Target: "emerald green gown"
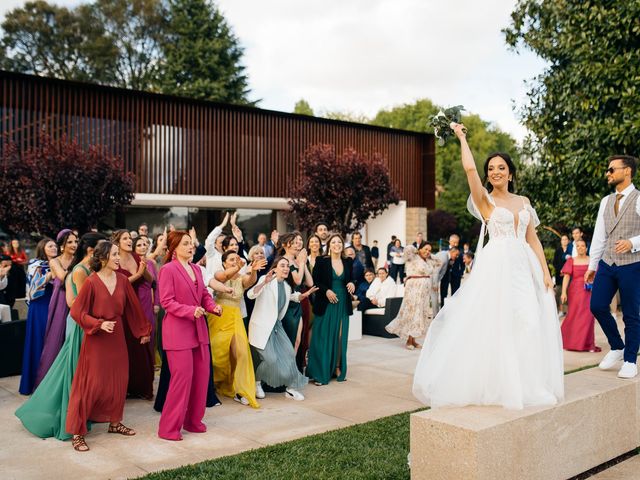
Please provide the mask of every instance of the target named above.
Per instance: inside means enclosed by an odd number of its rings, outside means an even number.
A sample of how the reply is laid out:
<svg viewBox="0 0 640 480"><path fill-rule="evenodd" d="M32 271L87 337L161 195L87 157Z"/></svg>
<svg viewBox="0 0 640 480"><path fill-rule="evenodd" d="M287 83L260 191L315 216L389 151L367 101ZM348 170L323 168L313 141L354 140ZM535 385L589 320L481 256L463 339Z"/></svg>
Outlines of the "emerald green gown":
<svg viewBox="0 0 640 480"><path fill-rule="evenodd" d="M296 340L299 327L302 317L302 308L301 303L290 301L287 310L281 322L284 329L292 345L295 347ZM293 265L289 268L291 272L295 272L299 269ZM293 292L298 292L302 289L300 286L296 286L293 290Z"/></svg>
<svg viewBox="0 0 640 480"><path fill-rule="evenodd" d="M346 293L343 282L344 271L339 277L332 268L332 284L331 289L338 297L338 303L329 303L324 314L315 316L313 323L311 339L308 355L308 363L306 373L309 378L313 378L318 383L327 384L334 375L336 368L341 368L340 376L337 377L337 381L344 381L347 373L347 348L349 325L349 317L346 303L350 300Z"/></svg>
<svg viewBox="0 0 640 480"><path fill-rule="evenodd" d="M76 322L67 317L67 334L64 344L48 372L33 394L15 413L28 431L41 438L54 437L60 440L67 440L72 436L65 431L67 409L72 382L76 369L83 337L83 330ZM76 286L71 276L70 284L75 298L78 294ZM82 268L89 276L90 272L85 266L80 264L73 269Z"/></svg>

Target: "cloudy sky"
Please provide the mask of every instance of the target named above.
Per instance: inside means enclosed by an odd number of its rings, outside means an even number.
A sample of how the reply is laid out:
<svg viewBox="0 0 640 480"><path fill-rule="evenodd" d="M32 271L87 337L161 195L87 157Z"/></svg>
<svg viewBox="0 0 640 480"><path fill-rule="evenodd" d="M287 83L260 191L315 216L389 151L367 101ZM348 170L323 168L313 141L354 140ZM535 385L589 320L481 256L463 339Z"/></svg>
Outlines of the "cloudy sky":
<svg viewBox="0 0 640 480"><path fill-rule="evenodd" d="M372 116L380 109L427 98L445 106L461 104L520 139L526 134L514 111L514 105L521 105L525 100L526 86L524 82L542 71L544 63L528 51L517 55L507 49L500 30L507 25L517 0L218 0L217 4L226 16L245 49L245 60L253 99L260 98L260 107L289 112L300 98L307 100L315 111L344 111ZM24 2L20 0L1 0L0 15ZM79 0L61 0L59 4L76 5Z"/></svg>

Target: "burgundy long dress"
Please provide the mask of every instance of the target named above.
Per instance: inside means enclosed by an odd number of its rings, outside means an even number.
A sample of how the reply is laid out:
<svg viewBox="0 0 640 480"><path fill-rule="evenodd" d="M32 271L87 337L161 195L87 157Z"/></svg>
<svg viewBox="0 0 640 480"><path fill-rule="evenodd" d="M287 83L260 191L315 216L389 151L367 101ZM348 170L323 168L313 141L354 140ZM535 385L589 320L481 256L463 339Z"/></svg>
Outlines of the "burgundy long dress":
<svg viewBox="0 0 640 480"><path fill-rule="evenodd" d="M122 421L128 381L129 361L124 331L130 330L139 343L139 338L150 334L151 326L144 314L132 286L124 275L116 274L117 280L114 292L110 294L106 286L96 273L88 277L73 304L70 315L83 329L84 335L76 371L72 384L66 422L66 431L71 434L85 435L87 431L87 421L100 422L118 422ZM114 330L111 334L100 329L103 320L116 321Z"/></svg>
<svg viewBox="0 0 640 480"><path fill-rule="evenodd" d="M574 265L574 258L569 258L566 262L561 271L561 275L569 275L571 278L567 291L568 312L561 326L563 345L564 350L581 351L600 351L600 348L595 345L594 328L595 320L593 315L590 310L590 306L591 290L584 290L584 276L588 268L588 264L582 265Z"/></svg>
<svg viewBox="0 0 640 480"><path fill-rule="evenodd" d="M141 345L129 329L125 328L125 337L127 345L129 360L129 381L127 389L128 396L146 399L153 399L154 361L153 347L151 342ZM144 282L144 276L131 284L138 299L141 300L139 289ZM121 267L116 271L128 278L133 274ZM140 262L140 258L137 254L131 253L138 267Z"/></svg>

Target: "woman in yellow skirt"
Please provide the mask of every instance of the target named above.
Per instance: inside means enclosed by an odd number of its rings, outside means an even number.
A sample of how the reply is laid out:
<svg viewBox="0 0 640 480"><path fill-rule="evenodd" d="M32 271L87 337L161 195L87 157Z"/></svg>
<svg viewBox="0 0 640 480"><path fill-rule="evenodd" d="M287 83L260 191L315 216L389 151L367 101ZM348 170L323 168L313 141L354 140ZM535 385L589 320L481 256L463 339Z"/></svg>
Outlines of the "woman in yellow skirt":
<svg viewBox="0 0 640 480"><path fill-rule="evenodd" d="M237 252L228 249L222 256L223 270L216 272L215 279L223 283L232 289L233 293L217 293L216 299L218 304L223 306L222 316L211 318L209 322L209 332L212 351L212 360L214 371L214 380L216 391L239 402L244 405L249 405L255 408L260 408L256 398L254 369L245 327L243 321L240 304L245 290L251 287L257 281L257 271L265 267L267 260L257 261L245 267Z"/></svg>

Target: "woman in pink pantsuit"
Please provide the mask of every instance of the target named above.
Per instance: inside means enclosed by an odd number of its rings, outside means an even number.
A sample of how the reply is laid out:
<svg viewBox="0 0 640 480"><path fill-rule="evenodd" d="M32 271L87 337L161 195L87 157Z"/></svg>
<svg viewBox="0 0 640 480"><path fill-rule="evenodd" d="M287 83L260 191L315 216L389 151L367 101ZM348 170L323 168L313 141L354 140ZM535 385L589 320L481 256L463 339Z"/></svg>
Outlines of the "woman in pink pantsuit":
<svg viewBox="0 0 640 480"><path fill-rule="evenodd" d="M209 338L205 312L219 315L223 309L215 304L204 283L200 268L190 263L194 253L194 246L188 232L174 231L168 234L168 244L167 261L160 271L159 278L160 303L166 312L163 322L162 335L162 343L167 355L171 378L167 395L159 424L158 437L169 440L182 440L181 429L196 433L206 432L206 426L202 421L205 412L207 391L210 369Z"/></svg>

